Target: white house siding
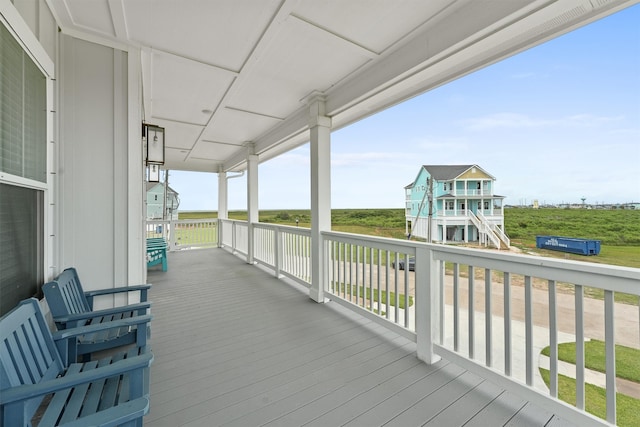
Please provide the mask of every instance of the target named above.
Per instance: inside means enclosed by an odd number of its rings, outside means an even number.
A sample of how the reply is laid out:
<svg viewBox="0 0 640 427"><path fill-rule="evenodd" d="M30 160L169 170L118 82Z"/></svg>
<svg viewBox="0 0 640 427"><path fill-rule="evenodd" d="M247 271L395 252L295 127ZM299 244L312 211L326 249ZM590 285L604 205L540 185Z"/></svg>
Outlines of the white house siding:
<svg viewBox="0 0 640 427"><path fill-rule="evenodd" d="M139 132L141 121L131 109L129 89L131 69L127 52L68 36L62 35L60 39L60 159L59 177L60 195L60 230L63 237L60 246L60 267L75 266L88 289L105 288L128 283L144 282L142 233L143 217L142 203L143 194L141 142ZM133 125L138 129L137 139L132 129Z"/></svg>

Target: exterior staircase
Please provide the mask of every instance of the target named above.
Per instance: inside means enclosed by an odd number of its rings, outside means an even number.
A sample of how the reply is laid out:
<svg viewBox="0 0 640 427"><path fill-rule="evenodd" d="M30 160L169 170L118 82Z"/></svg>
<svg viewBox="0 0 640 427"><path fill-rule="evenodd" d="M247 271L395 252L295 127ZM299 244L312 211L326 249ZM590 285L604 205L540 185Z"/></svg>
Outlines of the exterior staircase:
<svg viewBox="0 0 640 427"><path fill-rule="evenodd" d="M510 240L503 230L495 224L491 222L480 212L476 214L469 210L467 213L473 224L479 231L480 238L482 243L484 237L490 241L495 247L502 250L506 250L510 248Z"/></svg>

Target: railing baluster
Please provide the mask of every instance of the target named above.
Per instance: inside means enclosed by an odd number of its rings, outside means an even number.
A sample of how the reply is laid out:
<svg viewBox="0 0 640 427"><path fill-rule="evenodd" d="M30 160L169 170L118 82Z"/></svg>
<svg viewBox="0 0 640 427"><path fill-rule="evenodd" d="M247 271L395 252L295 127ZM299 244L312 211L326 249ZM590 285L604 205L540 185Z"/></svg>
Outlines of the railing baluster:
<svg viewBox="0 0 640 427"><path fill-rule="evenodd" d="M385 255L386 259L385 274L385 280L386 302L385 306L386 310L386 318L390 320L390 296L391 298L390 291L390 251L386 249Z"/></svg>
<svg viewBox="0 0 640 427"><path fill-rule="evenodd" d="M404 285L404 324L405 328L408 328L410 323L409 298L409 275L410 267L409 269L410 256L407 254L405 254Z"/></svg>
<svg viewBox="0 0 640 427"><path fill-rule="evenodd" d="M485 271L485 362L486 366L491 367L492 365L492 297L491 270L487 268Z"/></svg>
<svg viewBox="0 0 640 427"><path fill-rule="evenodd" d="M368 261L369 269L369 282L368 280L369 287L368 285L369 293L368 291L369 299L369 307L370 311L373 311L374 300L373 283L373 272L374 274L373 265L373 256L374 252L372 247L369 247L369 263Z"/></svg>
<svg viewBox="0 0 640 427"><path fill-rule="evenodd" d="M512 373L511 368L511 355L512 351L511 346L511 299L510 276L510 272L504 272L503 280L504 316L504 347L505 369L505 375L510 377Z"/></svg>
<svg viewBox="0 0 640 427"><path fill-rule="evenodd" d="M378 258L377 261L377 278L376 282L377 290L377 303L378 313L380 316L382 312L381 305L381 251L379 248L377 251Z"/></svg>
<svg viewBox="0 0 640 427"><path fill-rule="evenodd" d="M398 290L399 274L399 269L398 265L399 259L399 253L395 251L395 256L394 260L395 264L394 273L394 291L395 295L394 296L394 321L397 325L399 322L399 294Z"/></svg>
<svg viewBox="0 0 640 427"><path fill-rule="evenodd" d="M532 285L531 276L526 275L525 278L525 326L526 330L525 334L526 368L526 381L527 385L532 386L533 384L534 362L533 364L534 357L533 340L533 306Z"/></svg>
<svg viewBox="0 0 640 427"><path fill-rule="evenodd" d="M353 244L350 244L349 247L349 301L352 302L354 289L353 288Z"/></svg>
<svg viewBox="0 0 640 427"><path fill-rule="evenodd" d="M606 375L606 418L609 423L616 424L616 372L615 349L615 330L614 313L615 309L614 304L614 291L606 290L604 294L605 329Z"/></svg>
<svg viewBox="0 0 640 427"><path fill-rule="evenodd" d="M454 340L454 351L459 352L459 308L458 304L459 290L459 264L454 262L453 267L453 318Z"/></svg>
<svg viewBox="0 0 640 427"><path fill-rule="evenodd" d="M551 397L558 398L558 361L557 316L556 287L556 283L553 279L548 281L549 312L550 356L550 383L549 387Z"/></svg>
<svg viewBox="0 0 640 427"><path fill-rule="evenodd" d="M440 333L439 342L442 346L444 344L445 330L445 291L444 293L445 285L445 273L446 273L444 261L438 261L439 268L439 272L440 300Z"/></svg>
<svg viewBox="0 0 640 427"><path fill-rule="evenodd" d="M468 353L470 360L475 358L474 350L475 332L475 322L474 299L474 267L470 265L468 267Z"/></svg>
<svg viewBox="0 0 640 427"><path fill-rule="evenodd" d="M585 408L585 381L584 370L585 366L584 351L584 291L582 285L575 285L575 316L576 338L576 407L582 410Z"/></svg>
<svg viewBox="0 0 640 427"><path fill-rule="evenodd" d="M357 305L361 306L360 293L360 285L359 287L360 280L359 275L360 277L360 270L359 266L360 262L360 245L357 245L356 250L356 267L355 265L356 273L356 297Z"/></svg>

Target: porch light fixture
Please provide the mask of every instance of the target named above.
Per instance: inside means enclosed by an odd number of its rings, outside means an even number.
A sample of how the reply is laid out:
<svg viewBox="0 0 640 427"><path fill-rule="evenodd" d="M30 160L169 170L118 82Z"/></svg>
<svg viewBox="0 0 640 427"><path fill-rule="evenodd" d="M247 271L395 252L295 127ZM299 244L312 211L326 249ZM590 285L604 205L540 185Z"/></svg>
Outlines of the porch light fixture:
<svg viewBox="0 0 640 427"><path fill-rule="evenodd" d="M147 168L148 170L148 177L147 181L150 182L160 182L160 165L156 164L149 164Z"/></svg>
<svg viewBox="0 0 640 427"><path fill-rule="evenodd" d="M147 124L143 124L143 138L145 138L146 144L146 165L163 165L165 162L165 129L155 125Z"/></svg>

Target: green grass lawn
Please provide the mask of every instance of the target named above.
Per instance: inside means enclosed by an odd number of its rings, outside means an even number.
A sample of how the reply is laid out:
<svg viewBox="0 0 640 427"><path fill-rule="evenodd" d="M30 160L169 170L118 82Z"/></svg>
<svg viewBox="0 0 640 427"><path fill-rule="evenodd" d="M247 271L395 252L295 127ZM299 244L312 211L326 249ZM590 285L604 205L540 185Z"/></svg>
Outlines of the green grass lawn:
<svg viewBox="0 0 640 427"><path fill-rule="evenodd" d="M640 350L619 345L616 345L616 377L622 378L639 383L640 388ZM585 368L605 373L605 342L597 340L585 341ZM575 364L576 362L576 343L563 343L558 345L558 356L559 360ZM546 356L550 356L550 348L547 347L541 351Z"/></svg>
<svg viewBox="0 0 640 427"><path fill-rule="evenodd" d="M640 400L618 393L616 394L616 422L618 426L625 427L638 427L640 418ZM586 411L602 419L606 419L606 390L591 384L585 384L585 407ZM559 374L558 379L558 395L560 399L571 405L576 405L576 380ZM550 372L545 369L540 369L541 375L548 387L550 383Z"/></svg>
<svg viewBox="0 0 640 427"><path fill-rule="evenodd" d="M364 286L359 286L359 295L367 300L371 300L371 291L373 291L373 301L378 303L378 290L376 289L365 288ZM380 304L386 305L387 301L387 295L389 298L389 305L394 306L396 297L395 293L391 291L387 292L383 290L379 290L380 298ZM356 297L357 288L349 284L347 285L345 291L345 284L341 282L339 295L348 295L350 292L353 297ZM398 308L403 309L406 307L406 300L404 294L398 294ZM412 306L414 304L414 300L412 296L409 296L408 306ZM337 287L337 284L332 283L332 287Z"/></svg>
<svg viewBox="0 0 640 427"><path fill-rule="evenodd" d="M640 388L640 350L623 346L616 345L616 377L636 382ZM640 400L617 392L616 400L617 410L617 425L622 426L638 426L640 421ZM585 384L585 402L587 412L602 418L606 418L606 390L591 384ZM585 367L599 372L605 372L605 343L598 340L585 341ZM558 378L559 398L573 406L576 401L576 380L559 374ZM558 356L559 360L575 364L576 358L575 343L564 343L558 345ZM540 368L541 375L548 387L550 385L550 371ZM541 353L550 356L550 348L546 347Z"/></svg>

